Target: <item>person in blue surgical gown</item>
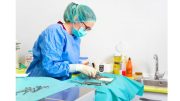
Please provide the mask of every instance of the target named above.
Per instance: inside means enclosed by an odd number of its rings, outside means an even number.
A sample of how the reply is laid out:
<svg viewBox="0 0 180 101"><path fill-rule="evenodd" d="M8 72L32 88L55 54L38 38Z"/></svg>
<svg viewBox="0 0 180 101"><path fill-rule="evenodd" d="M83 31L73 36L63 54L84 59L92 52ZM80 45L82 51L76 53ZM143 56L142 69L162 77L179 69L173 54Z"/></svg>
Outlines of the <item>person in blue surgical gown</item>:
<svg viewBox="0 0 180 101"><path fill-rule="evenodd" d="M60 20L58 23L50 25L44 30L42 32L39 36L34 45L33 50L33 60L26 72L30 74L28 75L34 77L40 77L38 76L45 77L52 77L60 80L64 80L70 78L72 73L76 72L80 72L86 75L94 77L95 76L97 71L92 67L85 65L79 61L80 57L80 44L81 40L80 38L86 35L88 31L90 31L94 25L96 21L96 17L94 13L91 8L85 5L78 4L74 3L70 3L67 7L64 13L64 22L63 24Z"/></svg>

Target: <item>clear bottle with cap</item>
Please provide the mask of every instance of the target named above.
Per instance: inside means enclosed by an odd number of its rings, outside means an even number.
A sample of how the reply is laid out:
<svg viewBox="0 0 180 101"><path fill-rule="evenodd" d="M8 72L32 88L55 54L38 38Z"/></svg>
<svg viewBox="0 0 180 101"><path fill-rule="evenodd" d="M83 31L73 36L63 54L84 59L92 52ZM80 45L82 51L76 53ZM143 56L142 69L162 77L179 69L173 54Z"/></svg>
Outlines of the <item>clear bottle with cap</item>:
<svg viewBox="0 0 180 101"><path fill-rule="evenodd" d="M25 57L25 66L28 68L30 64L33 60L33 55L32 50L28 50L28 52L26 56Z"/></svg>

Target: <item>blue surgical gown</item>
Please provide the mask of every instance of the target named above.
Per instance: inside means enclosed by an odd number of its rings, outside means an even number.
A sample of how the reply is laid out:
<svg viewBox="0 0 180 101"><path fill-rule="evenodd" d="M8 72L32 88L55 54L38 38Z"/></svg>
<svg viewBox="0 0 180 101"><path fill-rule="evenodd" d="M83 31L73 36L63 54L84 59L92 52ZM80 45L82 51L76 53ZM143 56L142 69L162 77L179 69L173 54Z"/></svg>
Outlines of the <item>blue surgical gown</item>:
<svg viewBox="0 0 180 101"><path fill-rule="evenodd" d="M27 73L29 73L29 76L38 76L53 77L58 79L63 80L67 79L71 77L71 73L69 72L69 68L70 68L69 64L77 64L81 62L79 62L80 52L80 38L74 36L67 33L67 32L63 27L61 24L53 24L46 28L39 36L37 40L34 45L33 50L33 60L26 72Z"/></svg>

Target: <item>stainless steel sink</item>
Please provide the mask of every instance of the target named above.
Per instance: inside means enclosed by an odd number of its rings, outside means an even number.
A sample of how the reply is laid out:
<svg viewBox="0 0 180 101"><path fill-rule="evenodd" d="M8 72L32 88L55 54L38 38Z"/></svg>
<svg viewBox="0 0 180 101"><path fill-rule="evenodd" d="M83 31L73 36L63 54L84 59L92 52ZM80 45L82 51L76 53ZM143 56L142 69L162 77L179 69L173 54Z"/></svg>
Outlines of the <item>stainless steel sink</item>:
<svg viewBox="0 0 180 101"><path fill-rule="evenodd" d="M136 81L143 83L145 85L151 86L164 87L168 87L168 83L167 80L162 80L164 79L160 80L146 79L141 80L143 81L138 80Z"/></svg>
<svg viewBox="0 0 180 101"><path fill-rule="evenodd" d="M143 80L144 85L154 86L163 87L167 87L168 85L167 80Z"/></svg>

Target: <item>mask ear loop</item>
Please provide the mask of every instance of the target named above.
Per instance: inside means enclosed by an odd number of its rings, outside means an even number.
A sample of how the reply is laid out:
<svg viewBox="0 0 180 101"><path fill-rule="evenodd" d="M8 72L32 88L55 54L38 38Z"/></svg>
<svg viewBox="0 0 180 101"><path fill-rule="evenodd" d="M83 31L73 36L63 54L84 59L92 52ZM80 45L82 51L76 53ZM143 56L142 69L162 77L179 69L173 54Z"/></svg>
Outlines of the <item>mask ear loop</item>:
<svg viewBox="0 0 180 101"><path fill-rule="evenodd" d="M71 29L72 31L74 27L75 29L74 24L75 23L72 23L72 27Z"/></svg>
<svg viewBox="0 0 180 101"><path fill-rule="evenodd" d="M81 27L82 29L81 25L79 29L75 28L75 24L74 26L75 22L72 23L72 28L77 29L75 30L79 30Z"/></svg>
<svg viewBox="0 0 180 101"><path fill-rule="evenodd" d="M72 31L74 27L74 23L72 23L72 24L71 32L72 36L76 36L72 33Z"/></svg>

